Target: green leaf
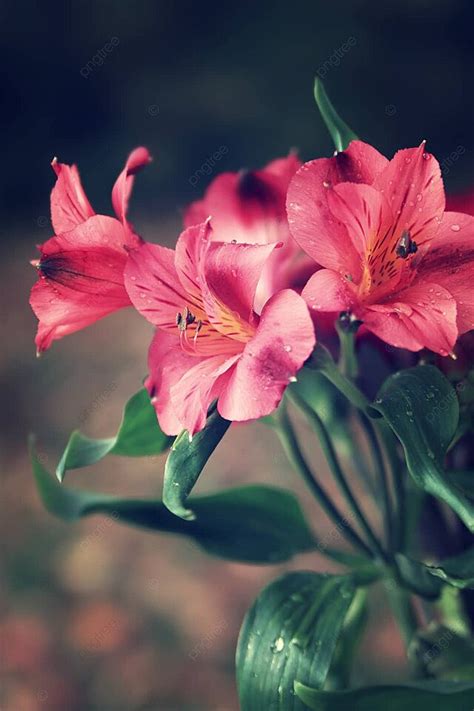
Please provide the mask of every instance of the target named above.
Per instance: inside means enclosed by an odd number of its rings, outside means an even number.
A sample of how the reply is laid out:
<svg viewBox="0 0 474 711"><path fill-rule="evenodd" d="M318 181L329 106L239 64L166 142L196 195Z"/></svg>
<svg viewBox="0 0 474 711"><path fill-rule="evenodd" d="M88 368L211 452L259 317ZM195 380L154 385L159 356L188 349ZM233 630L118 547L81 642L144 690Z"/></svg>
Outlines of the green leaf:
<svg viewBox="0 0 474 711"><path fill-rule="evenodd" d="M435 602L436 617L439 618L440 622L462 636L469 636L470 632L470 623L461 595L461 590L447 585L443 587L439 600Z"/></svg>
<svg viewBox="0 0 474 711"><path fill-rule="evenodd" d="M69 488L59 483L40 463L32 448L31 452L34 475L39 493L44 505L49 512L64 520L70 521L94 514L104 514L122 523L151 530L184 535L191 538L208 552L226 559L249 563L266 564L287 561L295 554L313 550L317 545L296 499L292 494L281 489L265 486L250 486L233 489L213 495L196 497L191 500L197 516L197 521L186 521L172 514L160 501L141 499L123 499L110 495Z"/></svg>
<svg viewBox="0 0 474 711"><path fill-rule="evenodd" d="M404 586L416 593L428 599L434 599L438 598L441 592L443 585L441 581L434 578L424 563L412 559L402 554L396 554L396 560L399 577Z"/></svg>
<svg viewBox="0 0 474 711"><path fill-rule="evenodd" d="M298 711L305 708L294 695L293 683L295 678L317 687L321 686L326 678L340 631L355 593L355 585L350 577L325 575L311 572L292 572L279 578L262 591L246 616L240 633L237 650L237 678L241 711L271 710L280 711Z"/></svg>
<svg viewBox="0 0 474 711"><path fill-rule="evenodd" d="M460 489L470 498L474 498L474 472L466 470L454 470L448 472L448 476L456 487Z"/></svg>
<svg viewBox="0 0 474 711"><path fill-rule="evenodd" d="M426 566L427 570L433 575L455 587L460 588L474 588L474 546L455 556L448 558L433 566Z"/></svg>
<svg viewBox="0 0 474 711"><path fill-rule="evenodd" d="M325 688L333 690L350 686L351 675L353 662L362 639L368 618L367 590L362 588L358 588L344 621L343 627L336 648L326 682Z"/></svg>
<svg viewBox="0 0 474 711"><path fill-rule="evenodd" d="M319 110L333 140L335 147L338 152L345 150L351 141L359 139L356 135L339 116L330 100L320 79L316 77L314 85L314 96Z"/></svg>
<svg viewBox="0 0 474 711"><path fill-rule="evenodd" d="M230 421L223 419L218 412L215 403L210 409L205 427L191 439L187 431L184 431L176 438L166 462L163 487L163 503L174 514L184 519L191 520L195 518L195 514L190 508L186 507L186 500L209 458L221 440L230 425Z"/></svg>
<svg viewBox="0 0 474 711"><path fill-rule="evenodd" d="M403 370L391 376L383 385L373 405L384 417L403 445L407 464L410 474L419 487L428 493L444 501L456 512L470 530L474 532L474 503L457 487L443 470L443 463L447 449L456 431L459 414L459 407L456 393L449 382L435 366L425 365Z"/></svg>
<svg viewBox="0 0 474 711"><path fill-rule="evenodd" d="M146 389L142 388L125 405L121 424L115 437L103 439L94 439L83 435L77 430L72 433L56 470L59 481L63 480L68 470L88 466L97 462L108 454L133 457L150 456L159 454L166 450L171 443L172 439L163 433L159 427L155 412Z"/></svg>
<svg viewBox="0 0 474 711"><path fill-rule="evenodd" d="M390 711L472 711L474 700L474 683L462 683L431 681L397 686L393 685L376 686L344 691L322 691L310 688L298 682L295 683L295 690L298 697L313 711L379 711L383 710Z"/></svg>

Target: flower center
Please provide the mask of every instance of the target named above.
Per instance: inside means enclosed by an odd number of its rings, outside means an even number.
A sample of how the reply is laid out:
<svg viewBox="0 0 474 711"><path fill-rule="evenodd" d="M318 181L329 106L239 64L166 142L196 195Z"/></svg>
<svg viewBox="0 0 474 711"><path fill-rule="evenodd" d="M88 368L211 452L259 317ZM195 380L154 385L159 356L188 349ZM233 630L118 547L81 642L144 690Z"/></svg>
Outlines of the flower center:
<svg viewBox="0 0 474 711"><path fill-rule="evenodd" d="M382 235L376 235L374 239L370 240L361 282L359 286L359 296L366 301L371 301L375 298L379 298L388 294L398 286L408 261L410 257L416 253L418 248L416 242L412 239L409 230L403 231L402 235L397 239L390 228Z"/></svg>

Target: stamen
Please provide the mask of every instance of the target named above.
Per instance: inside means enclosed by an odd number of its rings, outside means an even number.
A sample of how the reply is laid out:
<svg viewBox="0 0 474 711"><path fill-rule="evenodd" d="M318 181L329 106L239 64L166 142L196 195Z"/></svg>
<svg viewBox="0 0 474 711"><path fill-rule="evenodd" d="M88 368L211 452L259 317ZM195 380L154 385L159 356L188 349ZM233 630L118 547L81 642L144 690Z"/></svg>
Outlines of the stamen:
<svg viewBox="0 0 474 711"><path fill-rule="evenodd" d="M398 257L405 259L411 254L413 254L417 252L418 247L415 241L412 240L409 231L404 231L397 243L395 251Z"/></svg>
<svg viewBox="0 0 474 711"><path fill-rule="evenodd" d="M197 338L200 331L203 325L201 320L197 320L195 331L193 339L194 344L196 344Z"/></svg>

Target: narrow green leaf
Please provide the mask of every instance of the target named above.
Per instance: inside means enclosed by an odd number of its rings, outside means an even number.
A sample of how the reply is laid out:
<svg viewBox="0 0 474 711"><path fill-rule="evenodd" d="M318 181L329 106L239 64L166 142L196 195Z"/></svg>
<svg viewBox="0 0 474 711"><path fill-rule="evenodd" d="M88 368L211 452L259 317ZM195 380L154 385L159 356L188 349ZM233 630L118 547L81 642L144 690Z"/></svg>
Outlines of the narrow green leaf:
<svg viewBox="0 0 474 711"><path fill-rule="evenodd" d="M428 365L407 369L393 375L384 383L373 405L384 417L403 445L409 473L420 488L448 504L458 515L470 530L474 532L474 504L452 481L443 469L444 458L448 447L455 434L458 422L459 408L456 393L449 382L436 367Z"/></svg>
<svg viewBox="0 0 474 711"><path fill-rule="evenodd" d="M241 711L273 710L278 711L299 711L305 707L294 695L293 683L295 678L317 687L322 686L326 678L340 631L355 593L355 585L350 577L325 575L311 572L295 572L287 574L273 582L262 591L246 616L240 633L237 650L237 678Z"/></svg>
<svg viewBox="0 0 474 711"><path fill-rule="evenodd" d="M117 433L114 437L103 439L89 438L77 430L72 433L55 472L60 482L63 480L68 470L88 466L97 462L109 454L133 457L150 456L159 454L166 450L171 443L172 439L163 433L159 427L154 409L151 403L146 389L142 388L125 405L121 424Z"/></svg>
<svg viewBox="0 0 474 711"><path fill-rule="evenodd" d="M295 683L295 690L298 697L305 703L306 707L318 711L380 711L384 709L390 711L471 711L474 703L474 683L461 683L432 681L400 686L391 685L368 687L345 691L322 691L310 688L298 682Z"/></svg>
<svg viewBox="0 0 474 711"><path fill-rule="evenodd" d="M183 431L176 439L168 456L165 468L163 488L163 503L174 514L184 519L191 520L195 518L195 513L186 506L187 499L198 478L211 455L221 440L230 425L230 421L224 419L219 415L215 403L211 408L207 419L206 426L191 439L187 431Z"/></svg>
<svg viewBox="0 0 474 711"><path fill-rule="evenodd" d="M427 570L433 575L455 587L460 588L474 588L474 546L455 556L448 558L433 566L427 566Z"/></svg>
<svg viewBox="0 0 474 711"><path fill-rule="evenodd" d="M209 553L230 560L258 564L267 564L288 561L293 555L316 549L317 544L296 499L290 492L267 486L250 486L233 489L212 495L192 498L192 505L198 517L196 521L185 521L171 513L160 501L141 499L122 499L115 496L69 488L59 483L40 463L32 448L31 453L34 474L39 493L45 507L52 514L64 520L70 521L94 514L103 514L114 519L118 522L154 531L184 535L191 538Z"/></svg>
<svg viewBox="0 0 474 711"><path fill-rule="evenodd" d="M336 111L326 92L322 81L316 77L314 85L314 96L319 110L333 140L335 147L338 152L345 150L351 141L359 139L356 135L341 118Z"/></svg>

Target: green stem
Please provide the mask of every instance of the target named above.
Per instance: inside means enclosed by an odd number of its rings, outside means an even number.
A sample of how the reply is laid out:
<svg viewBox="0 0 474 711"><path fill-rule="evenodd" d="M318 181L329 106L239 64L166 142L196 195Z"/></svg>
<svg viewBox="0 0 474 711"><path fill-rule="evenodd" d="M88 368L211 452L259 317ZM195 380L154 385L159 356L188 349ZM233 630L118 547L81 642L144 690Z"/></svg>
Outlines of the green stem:
<svg viewBox="0 0 474 711"><path fill-rule="evenodd" d="M293 427L283 404L279 409L276 430L288 459L295 470L299 472L316 499L327 515L336 525L341 534L345 536L349 541L367 557L372 558L372 552L369 548L334 504L324 489L315 478L300 449Z"/></svg>
<svg viewBox="0 0 474 711"><path fill-rule="evenodd" d="M358 374L358 365L355 348L355 331L351 328L343 327L339 319L336 323L336 329L338 333L340 346L339 367L342 373L348 378L356 378Z"/></svg>
<svg viewBox="0 0 474 711"><path fill-rule="evenodd" d="M317 413L301 398L297 395L289 388L287 391L288 397L301 411L305 415L318 437L322 449L334 478L347 504L361 528L364 532L375 556L386 562L387 556L381 545L364 515L348 483L339 461L331 440L323 422Z"/></svg>
<svg viewBox="0 0 474 711"><path fill-rule="evenodd" d="M411 642L416 632L418 626L416 616L408 592L402 589L395 583L393 579L389 579L386 583L385 587L392 611L399 627L406 648L408 649Z"/></svg>
<svg viewBox="0 0 474 711"><path fill-rule="evenodd" d="M377 421L377 426L386 454L393 482L396 504L396 514L394 518L394 544L395 550L404 552L406 545L406 490L399 458L396 447L396 439L384 420Z"/></svg>
<svg viewBox="0 0 474 711"><path fill-rule="evenodd" d="M322 373L354 406L365 412L370 406L370 402L366 397L352 381L343 375L337 366L332 357L327 349L318 344L310 361L308 362L306 367L315 369Z"/></svg>
<svg viewBox="0 0 474 711"><path fill-rule="evenodd" d="M382 451L374 423L365 415L361 413L360 420L361 425L366 435L372 456L377 479L380 484L382 511L383 511L383 522L387 544L390 552L393 553L395 546L395 538L392 506L388 478Z"/></svg>
<svg viewBox="0 0 474 711"><path fill-rule="evenodd" d="M411 644L419 626L415 611L409 593L398 586L393 578L390 578L385 581L385 588L392 612L400 631L406 651L407 657L411 665L416 676L424 676L424 669L414 655L411 654Z"/></svg>

